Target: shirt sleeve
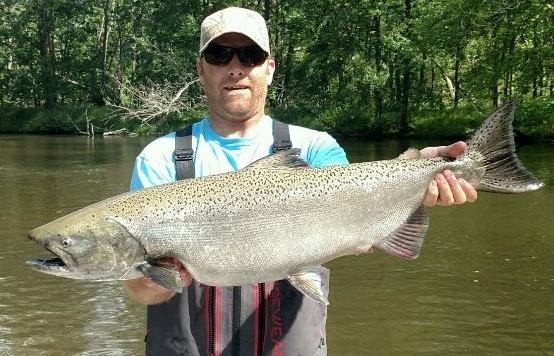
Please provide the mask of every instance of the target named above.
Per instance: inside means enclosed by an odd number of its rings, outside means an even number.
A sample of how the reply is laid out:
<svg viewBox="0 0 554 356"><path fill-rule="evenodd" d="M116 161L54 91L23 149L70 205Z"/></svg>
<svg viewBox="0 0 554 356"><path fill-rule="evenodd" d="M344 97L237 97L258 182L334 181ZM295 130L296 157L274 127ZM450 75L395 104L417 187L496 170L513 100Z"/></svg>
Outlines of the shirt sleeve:
<svg viewBox="0 0 554 356"><path fill-rule="evenodd" d="M134 166L131 179L130 188L131 192L145 188L176 181L175 180L175 173L168 169L166 165L161 162L152 162L140 154L135 160Z"/></svg>
<svg viewBox="0 0 554 356"><path fill-rule="evenodd" d="M321 133L312 140L307 151L306 161L313 167L322 167L334 165L343 165L349 163L344 150L337 142L334 138L327 133Z"/></svg>

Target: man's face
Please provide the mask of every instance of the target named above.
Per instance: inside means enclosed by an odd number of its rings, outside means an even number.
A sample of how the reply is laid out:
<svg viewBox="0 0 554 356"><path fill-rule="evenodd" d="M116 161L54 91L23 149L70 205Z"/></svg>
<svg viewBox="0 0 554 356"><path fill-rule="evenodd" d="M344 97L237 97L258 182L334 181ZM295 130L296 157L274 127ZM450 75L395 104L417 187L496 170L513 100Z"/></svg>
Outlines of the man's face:
<svg viewBox="0 0 554 356"><path fill-rule="evenodd" d="M270 58L260 65L252 67L243 66L235 53L229 64L220 66L207 63L203 57L197 61L197 70L207 98L209 112L211 117L216 120L221 119L234 122L241 122L263 114L268 86L272 80L276 62ZM252 40L242 34L231 33L220 36L212 42L217 45L233 47L246 47L255 44Z"/></svg>

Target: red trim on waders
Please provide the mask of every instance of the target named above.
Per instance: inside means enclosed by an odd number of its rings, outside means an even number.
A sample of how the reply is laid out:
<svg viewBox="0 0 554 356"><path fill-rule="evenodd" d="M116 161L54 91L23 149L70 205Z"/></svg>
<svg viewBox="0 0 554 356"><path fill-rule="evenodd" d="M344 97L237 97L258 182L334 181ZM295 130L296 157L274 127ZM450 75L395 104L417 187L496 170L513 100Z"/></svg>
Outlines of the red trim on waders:
<svg viewBox="0 0 554 356"><path fill-rule="evenodd" d="M281 302L280 285L279 281L275 281L269 297L270 310L272 310L271 317L271 332L272 356L283 356L282 346L283 328L283 321L281 315Z"/></svg>
<svg viewBox="0 0 554 356"><path fill-rule="evenodd" d="M219 356L221 351L220 348L221 321L220 319L221 317L221 311L220 313L221 305L221 291L219 288L215 288L215 320L214 318L215 324L215 342L214 349L215 351L214 356Z"/></svg>
<svg viewBox="0 0 554 356"><path fill-rule="evenodd" d="M254 324L253 345L253 355L258 355L258 347L259 337L258 333L259 327L258 328L259 314L259 300L260 302L259 293L260 285L256 284L254 288L253 299L254 318L255 322Z"/></svg>

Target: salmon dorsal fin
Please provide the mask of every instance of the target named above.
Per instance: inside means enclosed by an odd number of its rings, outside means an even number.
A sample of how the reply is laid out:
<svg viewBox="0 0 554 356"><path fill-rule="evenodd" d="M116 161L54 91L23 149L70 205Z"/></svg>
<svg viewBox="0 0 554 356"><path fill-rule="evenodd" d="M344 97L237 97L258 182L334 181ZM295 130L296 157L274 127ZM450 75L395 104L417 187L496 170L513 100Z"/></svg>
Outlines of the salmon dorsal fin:
<svg viewBox="0 0 554 356"><path fill-rule="evenodd" d="M397 159L403 159L408 160L413 159L417 159L421 158L421 152L417 149L413 148L409 148L397 157L399 158Z"/></svg>
<svg viewBox="0 0 554 356"><path fill-rule="evenodd" d="M413 259L417 258L420 252L423 241L429 225L429 217L426 208L421 205L416 209L402 225L382 240L376 244L376 247L391 255L397 256L408 259Z"/></svg>
<svg viewBox="0 0 554 356"><path fill-rule="evenodd" d="M288 169L295 168L308 167L308 165L300 156L301 150L297 148L292 149L278 152L274 154L260 159L255 161L246 167L244 169Z"/></svg>

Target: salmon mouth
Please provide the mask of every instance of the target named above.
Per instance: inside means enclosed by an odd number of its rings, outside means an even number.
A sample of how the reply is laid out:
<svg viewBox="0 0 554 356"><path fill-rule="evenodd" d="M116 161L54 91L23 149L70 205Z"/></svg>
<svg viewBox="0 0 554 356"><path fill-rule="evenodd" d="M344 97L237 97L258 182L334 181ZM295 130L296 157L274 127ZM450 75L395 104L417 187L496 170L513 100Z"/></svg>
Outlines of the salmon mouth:
<svg viewBox="0 0 554 356"><path fill-rule="evenodd" d="M33 269L40 272L56 275L67 275L71 273L69 266L59 257L53 257L49 258L34 258L25 262Z"/></svg>
<svg viewBox="0 0 554 356"><path fill-rule="evenodd" d="M38 258L34 258L24 262L33 270L42 273L60 277L75 279L98 279L94 276L70 265L64 261L65 257L54 256L55 257Z"/></svg>
<svg viewBox="0 0 554 356"><path fill-rule="evenodd" d="M30 260L26 261L27 264L36 269L67 269L67 265L65 263L61 258L57 257L53 257L51 258L34 258Z"/></svg>
<svg viewBox="0 0 554 356"><path fill-rule="evenodd" d="M56 275L63 276L67 275L72 274L72 268L71 268L74 264L67 260L72 258L65 253L63 257L60 252L56 252L50 249L46 249L54 255L53 257L37 258L31 259L25 262L33 269L40 272Z"/></svg>

